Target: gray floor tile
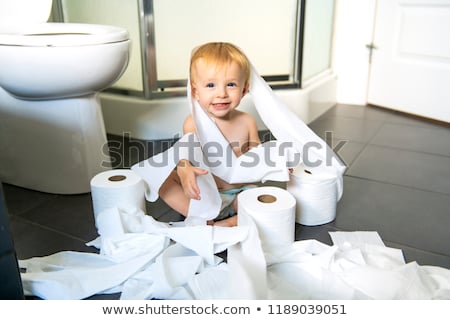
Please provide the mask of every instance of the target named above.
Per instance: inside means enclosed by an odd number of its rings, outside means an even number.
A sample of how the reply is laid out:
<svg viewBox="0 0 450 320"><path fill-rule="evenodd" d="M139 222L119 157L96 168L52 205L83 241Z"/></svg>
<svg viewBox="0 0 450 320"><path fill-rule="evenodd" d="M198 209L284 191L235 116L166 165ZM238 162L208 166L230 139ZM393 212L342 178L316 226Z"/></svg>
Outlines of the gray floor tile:
<svg viewBox="0 0 450 320"><path fill-rule="evenodd" d="M450 127L446 128L442 126L434 126L420 127L401 124L385 123L370 143L382 146L387 146L402 149L450 156Z"/></svg>
<svg viewBox="0 0 450 320"><path fill-rule="evenodd" d="M317 240L328 245L333 245L329 234L330 231L336 231L337 229L333 227L328 224L327 225L313 226L304 226L296 223L295 232L295 240L297 241L313 239Z"/></svg>
<svg viewBox="0 0 450 320"><path fill-rule="evenodd" d="M392 114L387 117L386 122L393 123L408 125L418 127L434 127L438 126L447 127L449 126L444 124L436 121L423 118L398 112L393 112Z"/></svg>
<svg viewBox="0 0 450 320"><path fill-rule="evenodd" d="M161 199L159 198L154 202L152 202L146 201L146 213L157 219L165 214L172 209Z"/></svg>
<svg viewBox="0 0 450 320"><path fill-rule="evenodd" d="M350 177L344 177L344 196L338 204L336 219L332 224L337 228L348 231L377 231L383 240L419 249L450 256L450 233L448 229L450 222L450 195L441 194L413 189Z"/></svg>
<svg viewBox="0 0 450 320"><path fill-rule="evenodd" d="M94 221L94 216L92 206L92 199L90 194L81 195L59 196L54 199L36 207L21 215L23 218L40 225L46 226L56 231L84 241L90 241L94 239L98 236Z"/></svg>
<svg viewBox="0 0 450 320"><path fill-rule="evenodd" d="M345 143L339 150L335 149L335 151L338 156L347 166L350 166L362 151L366 144L358 142L350 141L345 141Z"/></svg>
<svg viewBox="0 0 450 320"><path fill-rule="evenodd" d="M19 217L12 217L10 226L13 236L14 244L18 260L41 256L45 256L62 251L96 252L99 252L95 248L86 246L84 241L79 240L51 230L28 222Z"/></svg>
<svg viewBox="0 0 450 320"><path fill-rule="evenodd" d="M404 258L406 263L415 261L422 266L439 266L445 268L450 269L450 256L446 255L438 254L402 245L395 243L384 241L385 245L388 247L396 248L402 250Z"/></svg>
<svg viewBox="0 0 450 320"><path fill-rule="evenodd" d="M346 174L352 176L411 187L426 190L450 194L450 157L440 156L436 155L396 149L369 145L361 153L351 166Z"/></svg>
<svg viewBox="0 0 450 320"><path fill-rule="evenodd" d="M332 136L333 139L348 140L358 142L369 142L374 136L382 125L384 122L377 120L362 119L343 117L330 116L326 117L322 117L313 122L308 126L319 136L326 141L328 140L327 133Z"/></svg>
<svg viewBox="0 0 450 320"><path fill-rule="evenodd" d="M158 221L165 222L174 222L183 221L184 219L184 217L180 214L176 212L173 210L169 210L162 215L157 218Z"/></svg>
<svg viewBox="0 0 450 320"><path fill-rule="evenodd" d="M340 104L338 107L330 109L326 116L331 115L342 117L356 118L363 119L368 119L384 121L386 119L390 116L392 112L384 109L375 107L359 105L352 105Z"/></svg>
<svg viewBox="0 0 450 320"><path fill-rule="evenodd" d="M7 204L7 208L10 215L19 215L45 202L53 199L57 197L57 195L47 193L39 192L15 186L8 184L3 184L3 188L4 194Z"/></svg>

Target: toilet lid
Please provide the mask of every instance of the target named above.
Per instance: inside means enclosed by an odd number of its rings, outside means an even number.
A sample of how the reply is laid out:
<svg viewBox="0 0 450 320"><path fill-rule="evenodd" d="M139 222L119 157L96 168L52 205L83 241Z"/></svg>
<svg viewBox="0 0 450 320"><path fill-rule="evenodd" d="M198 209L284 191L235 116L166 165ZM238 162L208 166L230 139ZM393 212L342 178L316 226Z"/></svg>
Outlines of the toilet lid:
<svg viewBox="0 0 450 320"><path fill-rule="evenodd" d="M41 23L43 24L16 26L12 27L4 27L0 29L0 45L22 46L45 47L57 47L78 46L102 44L125 41L129 39L129 35L126 29L114 26L90 24L64 23Z"/></svg>

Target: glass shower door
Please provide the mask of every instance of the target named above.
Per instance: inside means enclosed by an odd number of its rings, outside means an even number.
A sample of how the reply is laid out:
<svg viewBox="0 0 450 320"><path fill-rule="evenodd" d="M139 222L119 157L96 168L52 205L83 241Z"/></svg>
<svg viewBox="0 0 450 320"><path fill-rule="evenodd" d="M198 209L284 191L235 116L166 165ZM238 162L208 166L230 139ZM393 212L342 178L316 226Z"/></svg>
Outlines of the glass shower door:
<svg viewBox="0 0 450 320"><path fill-rule="evenodd" d="M303 84L330 69L333 19L334 15L334 0L54 0L60 10L61 21L70 22L93 23L116 25L127 28L132 41L131 56L128 68L122 77L112 88L120 93L144 96L148 99L184 95L189 67L189 60L192 49L201 44L211 41L225 41L234 43L243 49L261 75L275 88L301 88Z"/></svg>

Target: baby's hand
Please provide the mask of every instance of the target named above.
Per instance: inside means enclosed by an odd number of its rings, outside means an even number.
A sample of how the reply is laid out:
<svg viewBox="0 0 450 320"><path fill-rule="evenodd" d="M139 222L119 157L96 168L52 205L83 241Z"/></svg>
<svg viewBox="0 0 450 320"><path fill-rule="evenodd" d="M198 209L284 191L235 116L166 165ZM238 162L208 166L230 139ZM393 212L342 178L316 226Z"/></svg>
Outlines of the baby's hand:
<svg viewBox="0 0 450 320"><path fill-rule="evenodd" d="M208 171L197 167L192 166L190 162L186 160L181 160L177 167L177 172L183 189L186 196L192 199L201 200L200 194L200 190L197 184L197 175L203 175L208 173Z"/></svg>

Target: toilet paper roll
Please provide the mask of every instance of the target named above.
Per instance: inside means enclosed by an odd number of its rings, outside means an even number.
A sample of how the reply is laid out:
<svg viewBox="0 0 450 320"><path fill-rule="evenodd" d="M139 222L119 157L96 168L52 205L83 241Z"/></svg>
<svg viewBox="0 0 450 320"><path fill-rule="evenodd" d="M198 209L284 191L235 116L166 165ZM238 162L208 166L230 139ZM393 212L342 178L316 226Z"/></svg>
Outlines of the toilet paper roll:
<svg viewBox="0 0 450 320"><path fill-rule="evenodd" d="M336 216L336 205L338 197L337 178L338 177L321 172L320 170L308 169L302 166L298 166L294 170L288 183L286 189L290 193L295 197L297 203L296 208L296 222L303 225L312 226L324 224L333 221Z"/></svg>
<svg viewBox="0 0 450 320"><path fill-rule="evenodd" d="M271 187L267 186L245 190L238 195L238 208L239 216L244 215L248 215L252 218L256 225L264 252L270 252L274 247L290 245L295 241L295 214L296 200L290 193L285 190L278 187Z"/></svg>
<svg viewBox="0 0 450 320"><path fill-rule="evenodd" d="M104 210L114 207L125 209L135 208L146 212L145 201L145 187L144 182L139 175L128 169L117 169L102 172L93 177L90 182L91 190L91 194L95 219L97 225L97 216Z"/></svg>

